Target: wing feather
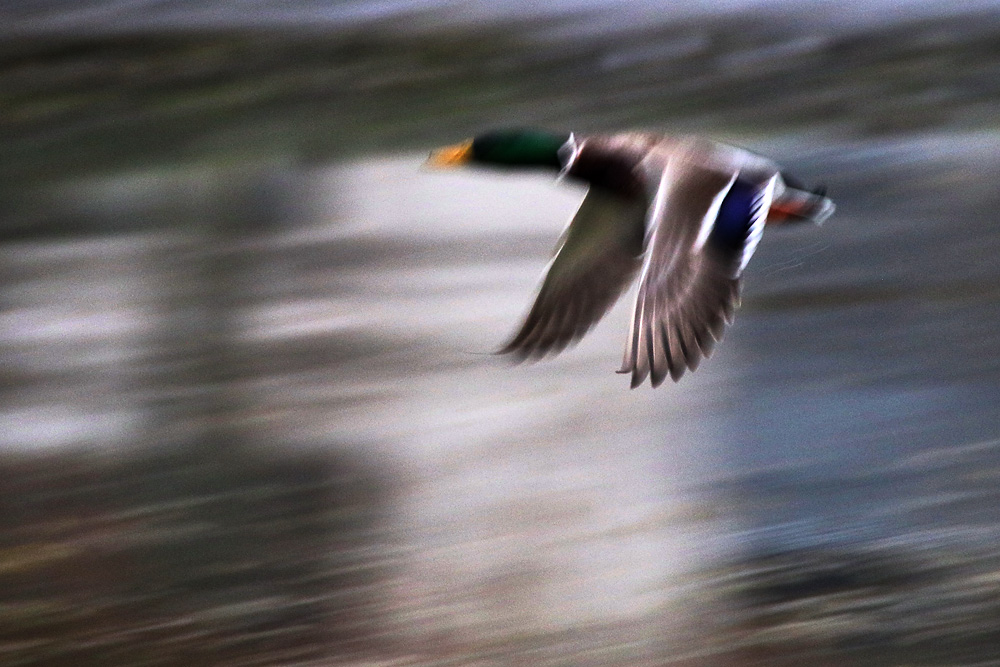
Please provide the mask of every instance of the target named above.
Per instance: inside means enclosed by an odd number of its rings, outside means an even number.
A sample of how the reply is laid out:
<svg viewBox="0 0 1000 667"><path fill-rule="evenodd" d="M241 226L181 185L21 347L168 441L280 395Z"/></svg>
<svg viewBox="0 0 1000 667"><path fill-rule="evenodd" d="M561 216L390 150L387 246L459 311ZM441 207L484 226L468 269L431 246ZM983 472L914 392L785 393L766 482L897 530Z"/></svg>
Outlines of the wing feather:
<svg viewBox="0 0 1000 667"><path fill-rule="evenodd" d="M646 209L645 202L639 198L622 197L600 187L591 187L563 235L555 255L548 268L532 307L518 331L498 353L514 355L518 360L538 358L557 353L578 340L605 314L631 282L641 263L642 240L645 233Z"/></svg>
<svg viewBox="0 0 1000 667"><path fill-rule="evenodd" d="M709 167L693 159L672 159L667 165L654 198L647 224L652 231L642 271L630 336L620 372L631 373L631 386L636 387L648 377L656 387L669 375L675 382L689 369L694 370L703 357L708 357L732 320L739 303L741 273L759 239L775 182L775 178L754 188L753 200L747 201L745 230L735 244L732 238L716 241L713 227L723 202L737 181L738 172Z"/></svg>

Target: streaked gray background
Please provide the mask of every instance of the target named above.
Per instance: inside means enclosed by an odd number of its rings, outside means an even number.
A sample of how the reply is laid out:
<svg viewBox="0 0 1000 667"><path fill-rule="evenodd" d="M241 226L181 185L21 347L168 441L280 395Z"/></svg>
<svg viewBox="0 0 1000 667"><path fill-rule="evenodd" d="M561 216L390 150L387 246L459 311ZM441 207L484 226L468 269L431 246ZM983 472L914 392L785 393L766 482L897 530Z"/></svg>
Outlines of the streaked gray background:
<svg viewBox="0 0 1000 667"><path fill-rule="evenodd" d="M783 3L668 6L566 3L539 13L522 4L36 3L7 5L0 68L0 234L0 445L5 453L0 542L0 656L5 664L497 664L989 664L997 653L998 277L998 10L991 4L824 5ZM769 154L807 182L825 182L839 209L823 228L769 230L748 271L743 309L713 358L677 385L631 391L617 369L630 305L625 299L578 347L542 364L514 367L489 354L514 328L580 192L547 177L423 171L425 150L484 128L513 122L587 131L642 127L709 134Z"/></svg>

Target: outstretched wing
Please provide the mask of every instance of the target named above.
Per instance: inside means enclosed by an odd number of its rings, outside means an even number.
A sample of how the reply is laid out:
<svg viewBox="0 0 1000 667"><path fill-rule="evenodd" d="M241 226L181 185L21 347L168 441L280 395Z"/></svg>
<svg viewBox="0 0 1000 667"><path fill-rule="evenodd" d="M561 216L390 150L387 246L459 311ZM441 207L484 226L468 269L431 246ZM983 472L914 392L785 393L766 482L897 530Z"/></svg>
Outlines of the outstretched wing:
<svg viewBox="0 0 1000 667"><path fill-rule="evenodd" d="M645 231L646 203L640 198L627 198L598 187L591 187L576 214L563 234L555 255L549 266L534 303L518 332L499 352L513 354L521 360L557 353L583 336L606 312L629 284L639 267Z"/></svg>
<svg viewBox="0 0 1000 667"><path fill-rule="evenodd" d="M632 329L620 372L631 373L633 389L649 376L655 388L669 375L676 382L688 368L694 370L702 358L710 355L715 342L721 339L726 324L730 324L739 301L740 276L760 237L775 185L776 177L763 184L740 181L738 172L730 173L706 167L693 160L674 160L665 169L650 212L649 226L652 230L634 311Z"/></svg>

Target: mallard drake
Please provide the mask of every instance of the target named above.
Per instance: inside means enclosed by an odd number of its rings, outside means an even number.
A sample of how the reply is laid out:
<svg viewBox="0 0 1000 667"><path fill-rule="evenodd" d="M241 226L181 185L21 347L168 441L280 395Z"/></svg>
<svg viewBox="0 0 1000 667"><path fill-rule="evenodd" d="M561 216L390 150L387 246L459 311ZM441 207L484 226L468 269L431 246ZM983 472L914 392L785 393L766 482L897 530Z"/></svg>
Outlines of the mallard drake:
<svg viewBox="0 0 1000 667"><path fill-rule="evenodd" d="M427 164L436 168L471 164L513 169L544 168L590 186L586 195L562 236L535 300L520 329L500 351L524 360L557 353L580 338L602 317L639 273L639 287L620 373L630 373L633 389L649 377L654 388L668 376L675 381L710 355L739 304L742 273L757 246L766 223L823 222L835 209L823 190L808 190L783 173L774 162L745 150L706 139L639 132L589 136L519 129L491 132L433 152Z"/></svg>

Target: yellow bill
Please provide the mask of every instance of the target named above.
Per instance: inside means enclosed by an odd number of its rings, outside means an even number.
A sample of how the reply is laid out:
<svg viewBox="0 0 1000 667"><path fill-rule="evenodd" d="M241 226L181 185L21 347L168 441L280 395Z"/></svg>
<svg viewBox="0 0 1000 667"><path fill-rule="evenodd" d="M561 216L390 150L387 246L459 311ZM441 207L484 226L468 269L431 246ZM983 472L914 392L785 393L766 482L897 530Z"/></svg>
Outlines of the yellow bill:
<svg viewBox="0 0 1000 667"><path fill-rule="evenodd" d="M464 142L440 148L432 152L424 165L437 168L447 168L459 166L469 161L472 154L472 141L471 139Z"/></svg>

